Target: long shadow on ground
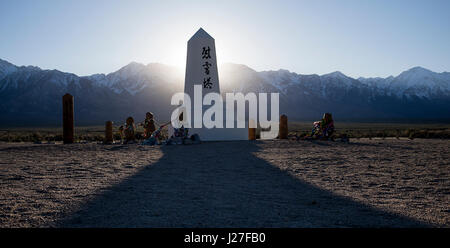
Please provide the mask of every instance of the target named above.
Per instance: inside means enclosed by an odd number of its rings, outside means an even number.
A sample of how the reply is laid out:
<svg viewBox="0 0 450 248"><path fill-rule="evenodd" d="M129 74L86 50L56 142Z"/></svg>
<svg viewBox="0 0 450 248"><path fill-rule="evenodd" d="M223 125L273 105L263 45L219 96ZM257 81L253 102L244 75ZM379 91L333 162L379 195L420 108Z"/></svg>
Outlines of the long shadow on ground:
<svg viewBox="0 0 450 248"><path fill-rule="evenodd" d="M108 189L59 222L56 226L67 227L422 227L428 224L373 208L310 185L277 168L266 161L255 156L254 152L259 150L258 143L240 142L216 143L212 142L199 145L161 147L165 155L160 160L147 166L135 175Z"/></svg>

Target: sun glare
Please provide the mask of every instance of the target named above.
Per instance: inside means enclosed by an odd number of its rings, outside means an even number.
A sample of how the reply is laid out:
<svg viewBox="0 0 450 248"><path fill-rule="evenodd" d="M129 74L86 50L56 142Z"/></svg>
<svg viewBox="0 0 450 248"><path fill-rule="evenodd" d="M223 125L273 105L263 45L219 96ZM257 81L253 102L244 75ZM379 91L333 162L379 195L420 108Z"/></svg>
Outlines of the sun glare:
<svg viewBox="0 0 450 248"><path fill-rule="evenodd" d="M187 37L180 38L180 36L160 37L161 39L156 42L156 44L150 44L147 46L153 46L158 47L157 53L152 49L147 48L149 47L141 47L141 51L146 51L144 60L148 63L152 62L156 62L168 65L177 67L184 70L186 65L187 47L187 42L189 39L195 32L191 34L185 36ZM216 38L216 43L217 63L220 68L221 64L228 62L233 62L231 58L234 58L233 52L234 50L223 42L217 42ZM215 38L220 35L218 34L219 30L212 30L211 35Z"/></svg>

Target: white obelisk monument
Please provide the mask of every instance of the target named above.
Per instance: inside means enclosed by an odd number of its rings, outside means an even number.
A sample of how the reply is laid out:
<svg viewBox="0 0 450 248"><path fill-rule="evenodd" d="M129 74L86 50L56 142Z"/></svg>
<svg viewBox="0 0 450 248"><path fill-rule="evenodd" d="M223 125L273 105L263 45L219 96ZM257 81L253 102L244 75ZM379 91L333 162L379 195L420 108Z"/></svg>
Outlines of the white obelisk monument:
<svg viewBox="0 0 450 248"><path fill-rule="evenodd" d="M204 96L209 93L214 92L220 94L219 81L216 56L215 41L207 32L200 28L191 38L188 42L187 53L187 59L185 79L185 93L189 95L191 99L191 127L188 134L199 134L201 140L209 141L228 140L248 140L248 124L243 128L237 128L237 124L232 128L226 128L225 123L225 111L223 114L223 128L214 127L209 129L205 127L201 118L194 119L194 112L196 107L202 110L202 117L206 110L212 106L202 104ZM201 97L194 94L194 85L201 86ZM223 105L225 107L225 99Z"/></svg>

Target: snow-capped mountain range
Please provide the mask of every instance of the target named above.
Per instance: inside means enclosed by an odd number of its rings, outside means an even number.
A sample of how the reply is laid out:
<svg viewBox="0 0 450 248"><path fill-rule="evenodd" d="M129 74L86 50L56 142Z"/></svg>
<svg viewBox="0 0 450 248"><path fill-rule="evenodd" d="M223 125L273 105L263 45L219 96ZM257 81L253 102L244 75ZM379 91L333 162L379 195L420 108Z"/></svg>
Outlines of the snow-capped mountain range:
<svg viewBox="0 0 450 248"><path fill-rule="evenodd" d="M322 75L303 75L283 70L258 72L244 65L232 64L219 65L219 78L222 92L280 92L280 113L286 113L291 119L308 120L320 118L323 112L332 112L337 120L373 120L420 119L450 120L450 72L437 73L420 67L414 67L395 76L384 78L351 78L338 71ZM139 120L148 111L152 111L162 120L169 119L173 107L169 104L173 93L183 91L184 72L175 67L154 63L146 65L133 62L112 73L106 74L97 74L81 77L74 74L53 70L43 70L34 66L17 66L0 59L0 125L19 125L23 126L44 125L59 125L61 118L61 97L67 92L75 96L75 117L78 124L99 124L107 120L122 121L128 116L135 116Z"/></svg>

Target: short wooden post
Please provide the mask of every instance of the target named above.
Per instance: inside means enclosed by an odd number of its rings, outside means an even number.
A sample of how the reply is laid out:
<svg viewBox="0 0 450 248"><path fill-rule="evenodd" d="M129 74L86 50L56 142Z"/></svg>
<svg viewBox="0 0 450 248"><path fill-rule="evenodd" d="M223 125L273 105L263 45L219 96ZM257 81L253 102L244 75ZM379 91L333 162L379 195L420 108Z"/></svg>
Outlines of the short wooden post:
<svg viewBox="0 0 450 248"><path fill-rule="evenodd" d="M251 119L249 122L248 135L248 139L251 140L256 140L256 128L252 127L255 124L253 120Z"/></svg>
<svg viewBox="0 0 450 248"><path fill-rule="evenodd" d="M279 131L279 139L287 139L288 137L288 122L287 117L286 115L282 115L280 116Z"/></svg>
<svg viewBox="0 0 450 248"><path fill-rule="evenodd" d="M63 97L63 140L64 144L70 144L74 142L74 100L73 96L67 93Z"/></svg>
<svg viewBox="0 0 450 248"><path fill-rule="evenodd" d="M107 144L112 144L113 142L113 133L112 129L113 125L112 121L107 121L105 124L105 141L103 141Z"/></svg>

